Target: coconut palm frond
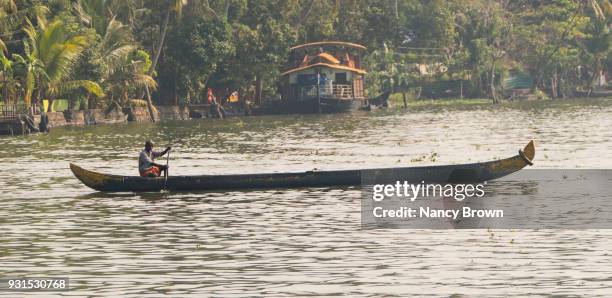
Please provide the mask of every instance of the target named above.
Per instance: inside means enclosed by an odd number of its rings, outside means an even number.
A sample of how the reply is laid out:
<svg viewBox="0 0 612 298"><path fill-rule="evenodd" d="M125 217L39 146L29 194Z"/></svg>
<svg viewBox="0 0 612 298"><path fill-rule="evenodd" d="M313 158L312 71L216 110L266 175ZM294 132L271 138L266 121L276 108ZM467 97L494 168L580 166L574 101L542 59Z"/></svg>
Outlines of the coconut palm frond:
<svg viewBox="0 0 612 298"><path fill-rule="evenodd" d="M83 36L74 36L67 39L64 29L64 24L60 21L55 21L50 24L42 31L38 31L33 42L37 45L34 49L36 57L42 61L49 79L53 83L58 83L67 79L81 54L86 46L86 38Z"/></svg>
<svg viewBox="0 0 612 298"><path fill-rule="evenodd" d="M14 54L16 53L12 54L12 58L16 63L20 63L25 65L26 64L25 59L24 57L18 54Z"/></svg>
<svg viewBox="0 0 612 298"><path fill-rule="evenodd" d="M114 19L111 19L107 26L106 33L98 47L99 57L98 62L106 76L110 76L124 65L123 64L127 61L128 57L136 48L133 41L129 27Z"/></svg>
<svg viewBox="0 0 612 298"><path fill-rule="evenodd" d="M8 54L8 51L5 44L2 40L1 38L0 41L0 55L3 55L4 53Z"/></svg>
<svg viewBox="0 0 612 298"><path fill-rule="evenodd" d="M12 0L0 0L0 10L2 10L8 14L9 14L13 13L17 11L17 7L14 1Z"/></svg>
<svg viewBox="0 0 612 298"><path fill-rule="evenodd" d="M31 50L31 46L29 42L24 42L24 56L14 53L12 56L13 60L18 64L22 64L25 70L25 80L24 91L25 91L24 98L24 102L28 108L31 104L33 92L34 91L36 78L39 77L46 80L48 77L45 71L41 61L37 58Z"/></svg>
<svg viewBox="0 0 612 298"><path fill-rule="evenodd" d="M130 28L114 18L109 20L104 31L103 37L101 41L101 47L105 49L111 48L117 44L121 45L129 43L133 41Z"/></svg>
<svg viewBox="0 0 612 298"><path fill-rule="evenodd" d="M55 86L49 89L50 93L55 95L59 95L64 94L68 92L80 89L84 89L89 93L94 95L98 97L103 97L104 93L100 85L95 82L88 80L74 80L70 81L64 82L63 83Z"/></svg>
<svg viewBox="0 0 612 298"><path fill-rule="evenodd" d="M88 12L82 0L80 0L73 3L73 7L76 15L83 24L87 26L91 26L91 22L92 18L90 14Z"/></svg>
<svg viewBox="0 0 612 298"><path fill-rule="evenodd" d="M150 76L145 74L135 73L137 74L133 74L130 83L140 88L148 87L151 91L157 89L157 82Z"/></svg>
<svg viewBox="0 0 612 298"><path fill-rule="evenodd" d="M112 75L116 72L121 70L125 63L129 54L133 52L137 48L132 45L124 45L111 50L104 54L98 61L101 67L103 74L108 77Z"/></svg>
<svg viewBox="0 0 612 298"><path fill-rule="evenodd" d="M147 101L142 99L129 99L127 102L128 107L129 106L136 107L147 107ZM159 112L155 106L152 106L152 109L154 113L159 113Z"/></svg>
<svg viewBox="0 0 612 298"><path fill-rule="evenodd" d="M105 33L98 47L99 56L98 60L103 72L107 77L118 71L126 62L129 56L136 48L132 37L130 28L118 21L112 18L106 27Z"/></svg>
<svg viewBox="0 0 612 298"><path fill-rule="evenodd" d="M146 107L147 105L147 104L146 100L138 99L131 99L128 101L129 105L136 107Z"/></svg>
<svg viewBox="0 0 612 298"><path fill-rule="evenodd" d="M612 3L609 1L611 0L602 0L602 2L600 5L606 17L612 16Z"/></svg>
<svg viewBox="0 0 612 298"><path fill-rule="evenodd" d="M140 61L129 61L125 60L123 65L117 68L113 74L107 78L107 82L112 85L116 84L121 85L126 82L130 84L127 85L132 85L139 88L149 87L151 89L156 89L157 85L156 81L150 76L144 73L144 62Z"/></svg>
<svg viewBox="0 0 612 298"><path fill-rule="evenodd" d="M32 95L35 86L34 81L35 83L35 73L38 68L36 62L32 60L32 56L28 55L24 57L18 54L13 54L12 57L16 62L24 65L26 70L25 83L25 90L24 101L27 107L29 107L31 103ZM29 54L29 50L26 46L26 54Z"/></svg>
<svg viewBox="0 0 612 298"><path fill-rule="evenodd" d="M12 71L12 62L9 58L5 56L3 52L0 51L0 66L2 66L0 69L0 70L4 72L8 71Z"/></svg>
<svg viewBox="0 0 612 298"><path fill-rule="evenodd" d="M594 15L599 19L605 19L605 15L600 5L597 0L587 0L589 5L590 5L592 10L593 10Z"/></svg>
<svg viewBox="0 0 612 298"><path fill-rule="evenodd" d="M20 10L16 10L12 13L10 13L4 16L0 16L0 28L7 30L13 30L17 28L23 24L24 20L31 18L40 18L49 13L49 9L45 6L41 5L36 5L31 7Z"/></svg>
<svg viewBox="0 0 612 298"><path fill-rule="evenodd" d="M79 0L73 3L73 8L77 16L82 23L87 26L96 30L100 35L104 35L104 31L108 18L110 1L104 0Z"/></svg>
<svg viewBox="0 0 612 298"><path fill-rule="evenodd" d="M42 91L42 96L46 94L56 96L70 90L82 88L98 96L102 96L102 90L98 84L88 81L70 81L69 79L72 75L76 64L86 46L86 37L78 35L69 37L63 22L59 20L54 21L48 24L43 20L39 20L38 28L34 27L27 17L23 31L27 34L24 43L24 56L14 55L16 61L23 64L26 70L25 99L27 105L31 104L32 94L35 87Z"/></svg>

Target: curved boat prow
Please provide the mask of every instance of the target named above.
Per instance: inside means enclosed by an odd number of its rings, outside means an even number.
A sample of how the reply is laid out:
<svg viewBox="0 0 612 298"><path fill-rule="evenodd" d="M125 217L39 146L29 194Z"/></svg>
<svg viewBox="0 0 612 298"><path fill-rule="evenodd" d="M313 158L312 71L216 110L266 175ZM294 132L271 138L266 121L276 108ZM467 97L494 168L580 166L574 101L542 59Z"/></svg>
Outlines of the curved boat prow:
<svg viewBox="0 0 612 298"><path fill-rule="evenodd" d="M526 159L526 161L529 165L533 165L533 160L535 156L535 147L534 142L532 139L524 148L523 150L519 151L521 156Z"/></svg>
<svg viewBox="0 0 612 298"><path fill-rule="evenodd" d="M519 154L513 157L505 159L484 163L483 164L487 170L487 174L483 174L484 180L490 180L497 179L515 172L520 170L529 165L529 166L533 165L533 159L535 156L535 148L534 141L532 140L521 150L519 150Z"/></svg>

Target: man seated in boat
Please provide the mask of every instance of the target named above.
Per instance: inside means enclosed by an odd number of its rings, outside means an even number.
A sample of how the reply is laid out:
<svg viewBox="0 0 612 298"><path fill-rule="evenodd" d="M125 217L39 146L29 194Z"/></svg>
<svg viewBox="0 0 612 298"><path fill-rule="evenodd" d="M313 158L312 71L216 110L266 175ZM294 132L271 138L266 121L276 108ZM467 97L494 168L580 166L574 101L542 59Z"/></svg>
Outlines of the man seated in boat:
<svg viewBox="0 0 612 298"><path fill-rule="evenodd" d="M155 158L161 157L170 151L172 147L167 147L163 152L157 152L153 151L153 143L148 140L145 143L145 149L140 153L139 158L139 172L142 177L157 177L161 176L161 173L167 171L168 167L164 165L158 164L154 162Z"/></svg>

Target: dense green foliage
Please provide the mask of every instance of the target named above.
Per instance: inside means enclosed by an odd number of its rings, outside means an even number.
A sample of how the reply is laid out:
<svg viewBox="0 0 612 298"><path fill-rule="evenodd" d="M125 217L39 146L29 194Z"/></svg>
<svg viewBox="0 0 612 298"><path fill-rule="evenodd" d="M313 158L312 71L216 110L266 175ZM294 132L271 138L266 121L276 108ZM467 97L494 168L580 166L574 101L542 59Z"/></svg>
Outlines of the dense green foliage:
<svg viewBox="0 0 612 298"><path fill-rule="evenodd" d="M488 97L497 100L504 92L504 78L516 73L533 79L534 87L553 97L566 96L577 90L591 90L600 74L608 72L612 63L610 52L612 4L607 0L277 0L1 0L0 8L0 96L5 103L39 103L43 99L65 98L89 107L129 106L144 98L158 104L171 104L202 101L209 86L221 90L239 90L244 98L275 97L279 71L287 56L290 45L313 41L330 40L352 41L367 46L369 52L364 61L369 72L366 81L370 95L385 90L408 92L432 82L460 82L468 95Z"/></svg>

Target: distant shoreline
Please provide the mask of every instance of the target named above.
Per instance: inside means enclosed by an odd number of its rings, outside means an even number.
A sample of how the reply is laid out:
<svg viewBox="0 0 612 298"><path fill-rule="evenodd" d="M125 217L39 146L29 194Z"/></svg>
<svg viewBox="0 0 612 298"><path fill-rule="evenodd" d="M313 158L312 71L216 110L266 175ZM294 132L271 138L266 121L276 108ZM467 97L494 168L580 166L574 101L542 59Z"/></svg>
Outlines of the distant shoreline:
<svg viewBox="0 0 612 298"><path fill-rule="evenodd" d="M513 108L518 108L538 106L544 108L560 104L575 103L612 102L612 97L574 97L563 99L514 100L512 101L504 100L496 104L491 99L477 98L412 99L408 99L406 112L446 108L461 110L476 108L498 107ZM59 127L122 124L133 122L151 122L145 107L138 107L123 111L113 111L107 114L100 110L65 111L61 112L48 112L49 126L52 129ZM188 106L157 106L158 112L156 119L163 121L178 121L206 119L210 117L190 118L190 110ZM0 120L0 136L15 136L32 133L25 131L25 124L16 119L8 120ZM388 112L404 110L402 97L400 93L390 95ZM40 114L34 117L36 126L40 121ZM251 116L233 116L238 118Z"/></svg>

